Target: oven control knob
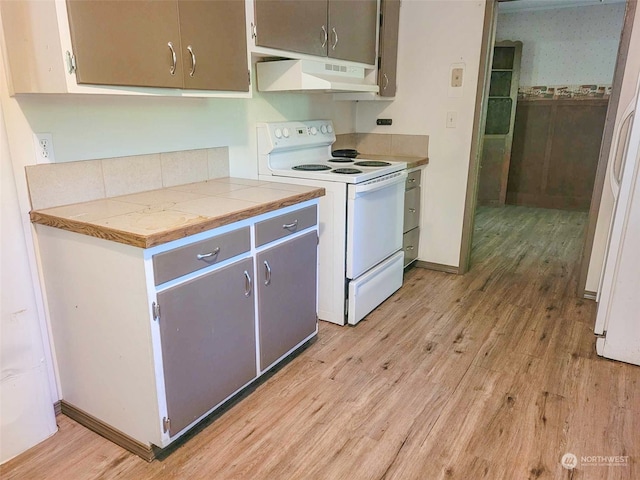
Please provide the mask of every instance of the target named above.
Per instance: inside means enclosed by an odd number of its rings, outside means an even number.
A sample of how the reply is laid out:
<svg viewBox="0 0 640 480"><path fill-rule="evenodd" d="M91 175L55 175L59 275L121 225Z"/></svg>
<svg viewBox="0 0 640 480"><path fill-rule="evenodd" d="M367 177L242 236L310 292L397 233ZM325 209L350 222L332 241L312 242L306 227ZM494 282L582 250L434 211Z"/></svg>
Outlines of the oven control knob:
<svg viewBox="0 0 640 480"><path fill-rule="evenodd" d="M333 128L331 124L329 124L328 126L327 124L327 129L328 133L332 133L333 132Z"/></svg>
<svg viewBox="0 0 640 480"><path fill-rule="evenodd" d="M282 130L280 128L276 128L274 132L275 137L278 139L282 138Z"/></svg>
<svg viewBox="0 0 640 480"><path fill-rule="evenodd" d="M310 130L310 132L312 135L316 135L318 132L317 128L314 126L312 126Z"/></svg>
<svg viewBox="0 0 640 480"><path fill-rule="evenodd" d="M323 124L320 129L322 134L326 134L328 130L326 125Z"/></svg>
<svg viewBox="0 0 640 480"><path fill-rule="evenodd" d="M289 138L290 134L290 132L288 128L284 128L282 132L284 137L287 138Z"/></svg>

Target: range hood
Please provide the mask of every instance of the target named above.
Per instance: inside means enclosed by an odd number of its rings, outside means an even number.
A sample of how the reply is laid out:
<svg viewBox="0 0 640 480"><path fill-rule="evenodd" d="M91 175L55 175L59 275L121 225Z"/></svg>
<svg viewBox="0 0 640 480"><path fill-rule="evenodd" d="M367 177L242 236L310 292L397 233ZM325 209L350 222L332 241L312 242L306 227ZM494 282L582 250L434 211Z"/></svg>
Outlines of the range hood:
<svg viewBox="0 0 640 480"><path fill-rule="evenodd" d="M322 92L372 92L376 93L380 90L377 85L365 83L365 75L364 68L355 66L347 66L334 64L329 61L303 60L277 60L257 63L258 91L268 92L283 91Z"/></svg>

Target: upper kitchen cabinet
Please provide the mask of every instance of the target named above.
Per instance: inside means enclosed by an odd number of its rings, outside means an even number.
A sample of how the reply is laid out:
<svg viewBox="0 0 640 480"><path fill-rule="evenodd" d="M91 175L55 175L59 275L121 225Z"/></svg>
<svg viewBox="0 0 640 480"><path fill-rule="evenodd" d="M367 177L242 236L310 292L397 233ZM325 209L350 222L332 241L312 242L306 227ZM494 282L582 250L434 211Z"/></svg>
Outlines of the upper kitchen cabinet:
<svg viewBox="0 0 640 480"><path fill-rule="evenodd" d="M375 65L378 16L377 0L255 0L255 46L319 56L371 65Z"/></svg>
<svg viewBox="0 0 640 480"><path fill-rule="evenodd" d="M176 1L103 1L67 0L67 6L71 37L76 68L76 79L79 84L90 84L128 86L148 86L178 88L183 86L183 67L181 59L180 29L178 19L178 5Z"/></svg>
<svg viewBox="0 0 640 480"><path fill-rule="evenodd" d="M400 4L400 0L382 0L381 5L381 21L379 46L378 83L380 89L378 94L382 97L391 97L395 96L396 90L396 74L399 26Z"/></svg>
<svg viewBox="0 0 640 480"><path fill-rule="evenodd" d="M247 53L245 3L237 0L148 0L144 1L90 0L45 1L26 0L18 2L1 2L2 18L13 93L88 93L205 96L249 96L249 65Z"/></svg>

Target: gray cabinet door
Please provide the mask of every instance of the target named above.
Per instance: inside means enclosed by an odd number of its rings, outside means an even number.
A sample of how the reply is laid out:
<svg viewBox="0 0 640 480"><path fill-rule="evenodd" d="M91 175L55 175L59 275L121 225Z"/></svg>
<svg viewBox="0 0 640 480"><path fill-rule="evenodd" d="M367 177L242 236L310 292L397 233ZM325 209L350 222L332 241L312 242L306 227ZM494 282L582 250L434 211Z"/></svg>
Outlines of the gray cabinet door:
<svg viewBox="0 0 640 480"><path fill-rule="evenodd" d="M327 0L255 0L256 31L257 31L256 45L266 47L320 56L327 56L328 33L327 28Z"/></svg>
<svg viewBox="0 0 640 480"><path fill-rule="evenodd" d="M249 79L247 58L245 9L244 2L237 0L201 0L195 1L179 0L180 31L182 42L182 52L184 71L184 88L189 89L221 90L228 91L249 91Z"/></svg>
<svg viewBox="0 0 640 480"><path fill-rule="evenodd" d="M400 0L382 0L381 7L381 12L382 18L380 32L379 69L378 83L380 90L379 94L383 97L391 97L395 96L396 90L396 81L397 59L399 24L400 4Z"/></svg>
<svg viewBox="0 0 640 480"><path fill-rule="evenodd" d="M378 20L377 4L376 0L329 0L328 18L329 28L328 57L370 64L375 64L376 48L376 31Z"/></svg>
<svg viewBox="0 0 640 480"><path fill-rule="evenodd" d="M261 369L264 370L280 357L315 331L317 323L316 297L317 293L317 233L313 231L259 253L257 257L257 276L256 281L258 293L259 320L260 360Z"/></svg>
<svg viewBox="0 0 640 480"><path fill-rule="evenodd" d="M170 420L170 436L174 435L251 380L256 377L254 301L252 287L246 275L253 276L253 261L250 257L159 293L157 297L161 310L160 327L167 407Z"/></svg>
<svg viewBox="0 0 640 480"><path fill-rule="evenodd" d="M181 88L183 84L182 65L180 54L180 34L178 20L178 6L176 1L122 1L104 0L98 1L76 0L66 0L73 48L77 66L76 78L78 83L129 86L149 86ZM172 75L173 61L169 41L176 52L176 65Z"/></svg>

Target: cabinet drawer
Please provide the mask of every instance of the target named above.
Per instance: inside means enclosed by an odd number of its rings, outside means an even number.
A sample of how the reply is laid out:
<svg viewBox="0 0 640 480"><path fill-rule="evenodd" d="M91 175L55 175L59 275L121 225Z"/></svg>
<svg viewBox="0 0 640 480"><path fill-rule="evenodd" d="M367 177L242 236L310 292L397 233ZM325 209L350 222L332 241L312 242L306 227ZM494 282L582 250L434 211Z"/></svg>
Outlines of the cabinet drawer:
<svg viewBox="0 0 640 480"><path fill-rule="evenodd" d="M403 250L405 255L404 260L404 265L405 267L415 260L416 260L418 255L419 240L419 236L420 228L414 228L403 235Z"/></svg>
<svg viewBox="0 0 640 480"><path fill-rule="evenodd" d="M404 226L403 231L406 232L413 229L419 225L420 215L420 187L416 188L411 188L405 192L404 219Z"/></svg>
<svg viewBox="0 0 640 480"><path fill-rule="evenodd" d="M154 280L157 285L209 266L243 253L250 251L250 227L239 229L165 252L157 254L152 257L154 272Z"/></svg>
<svg viewBox="0 0 640 480"><path fill-rule="evenodd" d="M260 222L256 224L256 246L258 247L273 241L287 236L310 227L317 224L317 207L315 205L285 214Z"/></svg>
<svg viewBox="0 0 640 480"><path fill-rule="evenodd" d="M409 172L407 177L406 184L406 188L409 189L415 187L420 186L421 182L421 174L422 170L421 169L411 172Z"/></svg>

